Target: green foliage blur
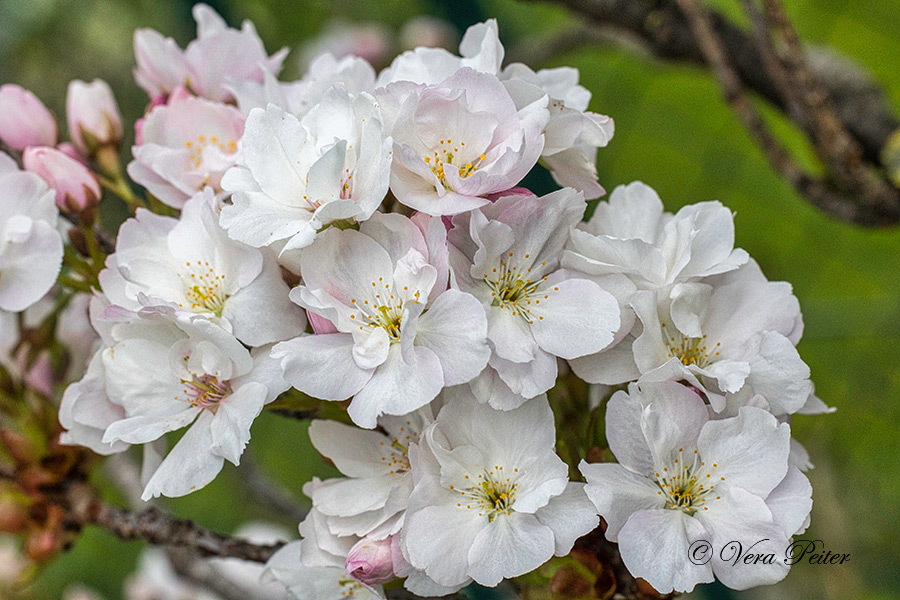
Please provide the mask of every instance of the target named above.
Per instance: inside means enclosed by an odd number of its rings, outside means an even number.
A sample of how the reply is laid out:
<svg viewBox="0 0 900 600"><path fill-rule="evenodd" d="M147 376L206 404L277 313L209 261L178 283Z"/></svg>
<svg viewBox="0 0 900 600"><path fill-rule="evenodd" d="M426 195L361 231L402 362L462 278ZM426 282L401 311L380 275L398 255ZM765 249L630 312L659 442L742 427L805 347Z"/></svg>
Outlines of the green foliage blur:
<svg viewBox="0 0 900 600"><path fill-rule="evenodd" d="M757 260L770 279L791 281L803 308L807 330L798 349L811 368L818 395L839 410L833 415L795 418L794 434L808 449L816 466L809 474L814 490L813 524L803 539L820 539L833 551L852 554L845 566L796 566L782 584L741 593L707 585L693 594L700 598L900 598L900 371L897 358L900 339L900 230L867 230L831 221L807 204L767 167L765 160L723 102L713 79L696 67L660 63L639 52L615 46L590 45L531 67L570 65L580 68L582 83L593 92L592 110L615 117L616 137L599 155L600 182L608 189L640 178L658 190L669 211L700 200L718 199L736 212L737 242ZM104 78L112 85L128 123L142 115L148 99L133 81L132 32L137 27L151 27L176 38L182 45L194 36L189 0L0 0L0 83L15 82L36 92L64 123L65 86L70 79ZM496 17L510 54L573 28L580 23L558 7L505 0L220 0L210 3L234 26L246 18L253 20L269 51L302 46L335 19L351 23L378 22L395 32L412 16L431 13L461 29L486 17ZM883 85L894 105L900 108L900 3L893 0L786 0L788 11L807 43L829 46L859 61ZM42 599L57 599L68 583L80 581L111 599L122 597L122 581L133 569L142 544L120 542L93 527L38 577L35 593ZM265 413L254 425L250 449L267 472L302 500L301 485L313 475L333 475L309 445L305 424ZM165 502L171 511L225 533L247 520L270 520L296 528L252 501L234 467L228 466L214 483L189 497ZM817 164L802 136L774 112L766 112L779 135L813 169ZM714 0L713 5L739 20L737 0ZM296 52L288 58L283 79L302 74ZM112 223L124 217L124 211L110 206L105 217Z"/></svg>

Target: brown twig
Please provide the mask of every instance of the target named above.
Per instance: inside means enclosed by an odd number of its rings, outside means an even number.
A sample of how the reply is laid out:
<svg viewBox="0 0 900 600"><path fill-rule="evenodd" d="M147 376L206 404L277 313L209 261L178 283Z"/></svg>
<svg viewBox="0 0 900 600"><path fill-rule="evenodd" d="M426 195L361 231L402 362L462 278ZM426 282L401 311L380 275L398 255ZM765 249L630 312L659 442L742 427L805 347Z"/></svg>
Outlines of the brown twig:
<svg viewBox="0 0 900 600"><path fill-rule="evenodd" d="M83 484L72 484L66 495L71 526L98 525L123 540L142 539L154 544L187 547L192 549L202 556L233 557L261 563L266 562L283 544L260 545L222 535L208 530L188 520L175 518L153 507L137 512L112 506L99 499L91 488Z"/></svg>
<svg viewBox="0 0 900 600"><path fill-rule="evenodd" d="M722 85L724 95L754 137L775 170L789 181L797 191L817 207L838 219L868 226L900 224L900 191L857 166L826 161L834 181L816 178L802 171L791 157L770 133L748 98L747 90L752 90L790 116L795 123L809 131L818 126L804 104L785 91L792 85L791 81L771 76L772 56L766 56L757 40L717 13L704 11L705 39L697 35L696 22L686 14L682 3L675 0L549 0L590 18L596 24L627 32L644 43L655 56L668 60L680 60L709 65ZM840 122L862 147L858 155L881 168L882 153L900 127L900 121L889 110L883 93L873 93L873 85L861 85L858 72L855 78L831 77L823 81L828 86L818 100L835 103ZM709 39L716 40L729 74L723 83L722 70L709 61ZM825 61L808 64L812 79L823 80L813 69L831 73ZM843 161L858 160L845 153ZM892 175L891 166L886 164L888 172Z"/></svg>
<svg viewBox="0 0 900 600"><path fill-rule="evenodd" d="M742 82L731 65L709 15L696 0L675 0L688 19L692 31L699 44L710 67L719 83L725 99L753 137L772 167L815 205L822 210L843 220L864 224L883 224L885 216L879 212L874 213L863 208L835 190L826 182L806 174L773 135L752 103Z"/></svg>

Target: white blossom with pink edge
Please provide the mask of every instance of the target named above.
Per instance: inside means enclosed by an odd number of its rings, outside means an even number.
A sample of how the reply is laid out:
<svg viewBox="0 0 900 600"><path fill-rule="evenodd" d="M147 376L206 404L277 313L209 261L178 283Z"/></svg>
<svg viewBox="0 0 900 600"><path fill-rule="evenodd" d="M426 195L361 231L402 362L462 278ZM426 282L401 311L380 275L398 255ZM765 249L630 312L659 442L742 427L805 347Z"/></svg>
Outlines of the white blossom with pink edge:
<svg viewBox="0 0 900 600"><path fill-rule="evenodd" d="M104 294L112 304L136 313L148 307L166 307L176 313L200 314L211 320L249 346L258 346L294 337L304 331L307 322L303 311L288 299L289 290L273 255L230 239L219 225L212 191L208 188L184 204L180 219L162 216L140 209L135 218L127 221L121 226L115 253L109 256L99 278Z"/></svg>
<svg viewBox="0 0 900 600"><path fill-rule="evenodd" d="M416 210L432 215L453 215L474 209L489 203L484 196L515 187L535 165L544 145L543 129L549 117L546 95L538 97L525 106L517 107L508 91L496 76L466 67L459 70L443 81L427 86L401 81L375 91L387 129L394 139L394 152L391 173L391 190L400 202Z"/></svg>
<svg viewBox="0 0 900 600"><path fill-rule="evenodd" d="M569 482L567 465L555 454L555 431L553 414L545 397L536 398L511 411L497 411L477 401L469 392L458 388L460 393L446 400L435 422L424 431L422 443L409 447L414 483L400 543L407 561L439 585L458 590L472 581L493 587L503 580L530 572L554 556L567 556L576 539L596 528L599 520L580 483Z"/></svg>
<svg viewBox="0 0 900 600"><path fill-rule="evenodd" d="M533 195L510 195L480 209L454 217L449 235L453 287L474 295L483 305L488 316L488 337L492 350L489 368L470 385L478 397L499 410L513 408L551 388L557 377L557 357L571 359L596 353L608 346L621 323L616 299L594 282L560 267L563 249L571 231L584 214L585 202L580 192L567 188L539 198Z"/></svg>
<svg viewBox="0 0 900 600"><path fill-rule="evenodd" d="M220 182L225 172L234 165L239 155L240 143L244 128L244 119L235 107L182 94L172 97L167 104L153 108L143 122L139 144L132 148L134 159L127 165L127 172L134 181L146 187L150 193L169 206L180 209L188 199L208 185L222 195Z"/></svg>
<svg viewBox="0 0 900 600"><path fill-rule="evenodd" d="M0 310L20 312L37 302L52 288L60 271L63 255L63 240L57 228L59 213L54 201L55 193L35 174L21 171L12 158L0 151Z"/></svg>
<svg viewBox="0 0 900 600"><path fill-rule="evenodd" d="M374 428L380 414L404 415L429 403L446 386L468 382L484 368L490 352L486 341L487 323L482 305L471 295L447 288L445 229L439 218L430 219L424 235L414 222L401 215L377 213L362 224L359 231L330 228L319 235L315 243L301 253L300 261L305 285L293 289L290 298L308 310L331 321L337 332L299 337L276 345L272 356L282 361L286 379L296 388L319 399L340 400L353 397L347 413L361 427Z"/></svg>
<svg viewBox="0 0 900 600"><path fill-rule="evenodd" d="M301 120L273 105L265 109L254 109L248 118L240 164L229 171L223 180L223 187L232 193L232 204L223 207L220 222L231 237L255 247L274 246L282 253L308 247L321 229L334 222L350 223L367 220L381 203L387 191L391 156L391 139L386 136L372 97L367 94L351 95L340 84L327 91L321 102Z"/></svg>
<svg viewBox="0 0 900 600"><path fill-rule="evenodd" d="M225 102L233 99L229 86L245 81L262 82L266 72L278 74L288 49L283 49L269 57L251 21L244 21L240 30L229 28L223 19L208 5L197 3L192 10L197 26L197 38L189 43L183 51L172 38L166 38L154 30L140 29L135 32L134 45L137 64L134 78L152 99L172 93L176 88L185 87L198 96L219 102Z"/></svg>
<svg viewBox="0 0 900 600"><path fill-rule="evenodd" d="M711 582L714 576L727 586L739 590L783 580L789 569L783 556L790 537L803 529L812 504L810 483L797 468L788 466L790 432L788 424L779 424L771 414L758 408L744 406L736 417L712 421L704 401L690 388L674 382L629 386L629 392L618 391L609 402L606 415L608 442L619 463L581 463L580 468L587 480L586 493L607 522L606 538L617 543L624 563L634 576L643 578L661 593L691 591L697 583ZM770 562L728 561L729 543L734 554L736 542L760 555L773 554ZM693 560L689 548L700 540L708 545L708 562Z"/></svg>
<svg viewBox="0 0 900 600"><path fill-rule="evenodd" d="M280 82L272 73L266 73L264 82L245 81L232 87L240 109L244 115L248 115L253 108L265 109L270 103L301 119L320 102L328 91L336 84L342 84L350 94L371 93L375 88L375 70L365 59L354 56L336 57L330 54L323 54L312 61L307 71L300 80L289 82Z"/></svg>
<svg viewBox="0 0 900 600"><path fill-rule="evenodd" d="M460 44L460 57L440 48L417 48L402 54L386 69L379 74L378 84L383 86L400 81L431 85L449 77L461 68L467 67L499 77L520 110L543 96L548 96L549 117L544 127L545 140L541 155L542 162L550 171L557 183L582 191L589 200L603 195L604 189L598 184L596 164L597 149L608 144L614 133L614 123L610 117L587 111L592 93L578 83L579 73L577 69L566 67L534 71L522 63L513 63L501 70L505 51L500 41L497 20L491 19L468 28Z"/></svg>

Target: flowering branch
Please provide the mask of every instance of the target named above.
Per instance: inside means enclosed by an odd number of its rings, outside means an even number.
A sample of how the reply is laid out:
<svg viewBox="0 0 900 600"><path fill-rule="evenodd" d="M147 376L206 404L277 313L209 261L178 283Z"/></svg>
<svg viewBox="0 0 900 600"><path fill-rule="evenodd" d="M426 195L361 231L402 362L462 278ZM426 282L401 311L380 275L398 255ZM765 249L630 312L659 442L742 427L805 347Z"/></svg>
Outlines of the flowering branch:
<svg viewBox="0 0 900 600"><path fill-rule="evenodd" d="M675 0L656 2L616 0L551 0L589 18L600 26L611 26L638 38L659 58L707 64L719 80L724 96L777 172L791 183L798 192L822 211L837 219L865 226L895 225L900 223L900 192L886 180L871 174L863 164L882 170L895 183L898 179L893 135L900 130L900 122L888 107L884 94L854 65L834 69L834 56L807 56L799 46L799 40L781 10L776 11L777 2L767 2L769 28L777 24L788 47L785 55L769 61L766 47L722 16L712 11L705 11L707 24L698 30L696 13ZM808 131L819 155L828 168L828 178L817 178L803 171L790 155L773 137L749 101L750 89L781 110L800 127ZM798 103L793 96L793 89L800 89L803 96ZM712 44L719 46L719 52L712 52ZM788 65L781 69L777 66L779 62Z"/></svg>

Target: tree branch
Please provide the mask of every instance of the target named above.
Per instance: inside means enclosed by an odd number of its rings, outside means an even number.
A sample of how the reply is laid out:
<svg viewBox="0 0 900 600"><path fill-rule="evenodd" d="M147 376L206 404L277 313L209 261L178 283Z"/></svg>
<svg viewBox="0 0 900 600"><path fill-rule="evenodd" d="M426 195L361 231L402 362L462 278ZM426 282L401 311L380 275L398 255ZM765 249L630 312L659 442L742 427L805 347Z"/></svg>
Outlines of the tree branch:
<svg viewBox="0 0 900 600"><path fill-rule="evenodd" d="M74 484L67 490L66 499L68 504L70 524L75 527L87 525L98 525L123 540L142 539L157 545L179 546L191 548L202 556L232 557L264 563L284 544L260 545L222 535L203 528L190 521L170 516L153 507L137 512L112 506L99 499L91 488L84 484Z"/></svg>
<svg viewBox="0 0 900 600"><path fill-rule="evenodd" d="M756 39L717 13L705 11L705 39L698 36L696 26L686 15L683 4L674 0L548 0L588 17L598 25L610 26L628 33L640 40L659 58L709 65L719 80L726 98L756 140L774 168L814 205L836 218L864 225L892 225L900 223L900 191L866 171L860 160L864 158L877 167L886 167L890 176L896 176L893 154L889 153L891 136L900 130L900 120L889 110L884 94L858 69L835 69L835 58L824 60L820 53L811 61L802 52L810 80L824 82L825 87L817 104L833 103L839 124L853 144L842 146L841 162L825 161L838 184L804 173L770 133L747 97L746 90L752 90L784 112L816 141L815 132L823 123L814 121L808 106L793 96L791 78L774 76L770 69L779 57L767 53L758 33ZM717 41L729 73L724 82L721 66L710 63L709 38ZM852 148L858 141L860 149L856 159L852 156ZM838 148L839 137L832 137L832 148ZM836 71L846 75L834 77Z"/></svg>

